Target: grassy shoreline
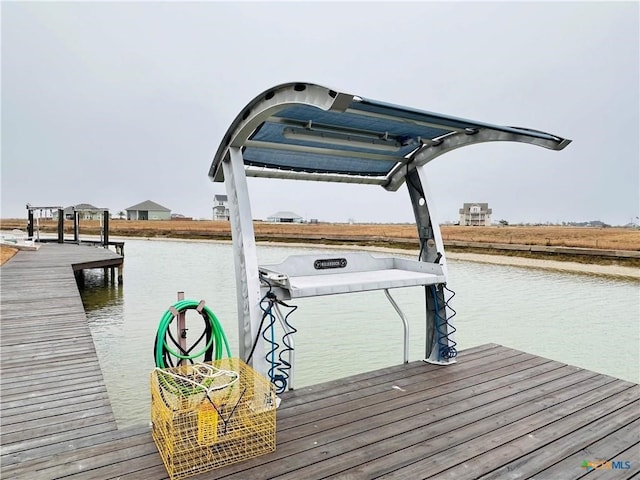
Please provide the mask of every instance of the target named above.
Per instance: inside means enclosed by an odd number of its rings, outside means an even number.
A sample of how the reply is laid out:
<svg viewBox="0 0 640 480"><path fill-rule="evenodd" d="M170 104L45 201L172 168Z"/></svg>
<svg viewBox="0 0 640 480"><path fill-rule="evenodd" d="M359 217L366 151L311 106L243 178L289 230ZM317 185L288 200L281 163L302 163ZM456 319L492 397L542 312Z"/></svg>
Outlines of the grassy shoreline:
<svg viewBox="0 0 640 480"><path fill-rule="evenodd" d="M489 251L478 252L478 249L455 249L447 248L446 255L449 260L482 263L547 270L569 273L593 275L610 277L614 279L623 279L635 281L640 281L640 267L628 264L590 261L577 262L575 257L566 256L561 259L547 256L517 255L512 252L503 252L499 254ZM417 256L419 248L407 248L406 244L400 249L387 245L350 245L342 243L327 244L314 242L301 243L294 240L288 242L258 241L258 245L282 245L313 248L333 248L343 250L371 251L372 253L393 254L401 254ZM177 238L162 236L149 237L114 236L114 240L121 240L132 239L154 241L185 241L198 242L231 243L230 239L196 238L197 239ZM9 260L18 250L3 245L0 249L3 255L1 265ZM5 252L8 250L14 250L14 252ZM512 253L507 256L503 253Z"/></svg>
<svg viewBox="0 0 640 480"><path fill-rule="evenodd" d="M490 245L561 247L640 252L640 229L615 227L603 228L553 226L531 226L467 227L444 225L440 227L447 252L470 253L518 257L542 260L567 261L587 264L616 265L640 267L640 258L621 258L614 256L593 256L497 249ZM303 224L269 223L255 220L254 225L256 240L272 242L389 248L401 250L413 250L419 247L416 228L414 224L333 224L329 223ZM230 222L177 220L167 221L132 221L111 219L109 233L111 237L168 238L214 240L231 240ZM101 222L84 220L80 222L80 235L99 235ZM10 230L16 228L26 230L26 219L2 219L0 223L0 230ZM40 220L40 231L49 234L57 232L57 221ZM72 236L73 226L72 221L65 221L66 236ZM457 242L475 243L474 247L451 245Z"/></svg>
<svg viewBox="0 0 640 480"><path fill-rule="evenodd" d="M441 225L442 240L490 243L555 246L640 251L640 229L617 227L600 228L557 226L510 226L470 227L447 225ZM321 238L341 240L345 239L391 241L417 243L417 232L414 224L352 224L318 223L312 224L270 223L254 220L255 237L284 238L304 238L314 241ZM195 221L176 220L166 221L134 221L110 219L110 234L126 236L163 236L199 238L230 238L230 222L205 220ZM1 219L0 230L10 230L16 228L26 231L27 219ZM80 225L81 233L92 234L99 234L100 221L81 220ZM40 220L40 229L44 232L57 232L57 222L52 220ZM73 225L72 221L65 221L65 232L72 233Z"/></svg>

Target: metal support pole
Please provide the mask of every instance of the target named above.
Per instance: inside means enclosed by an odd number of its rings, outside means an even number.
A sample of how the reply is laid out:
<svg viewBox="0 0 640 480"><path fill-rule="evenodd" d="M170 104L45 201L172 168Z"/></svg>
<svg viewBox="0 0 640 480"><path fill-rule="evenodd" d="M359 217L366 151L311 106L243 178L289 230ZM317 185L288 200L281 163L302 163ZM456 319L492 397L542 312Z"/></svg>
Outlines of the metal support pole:
<svg viewBox="0 0 640 480"><path fill-rule="evenodd" d="M230 159L222 163L229 204L231 231L233 243L234 260L236 276L236 286L239 338L239 355L245 362L253 347L253 342L258 336L262 314L260 307L260 284L254 230L243 159L241 150L236 147L229 147ZM268 372L263 341L258 338L250 364L257 372L266 377Z"/></svg>
<svg viewBox="0 0 640 480"><path fill-rule="evenodd" d="M447 267L444 246L437 217L434 210L425 170L423 166L416 166L414 170L410 171L406 178L418 229L421 249L420 261L437 263L441 265L446 285ZM441 360L440 356L438 338L446 330L449 345L455 342L451 330L446 322L442 326L442 321L447 319L446 305L450 297L449 292L438 288L437 299L433 298L430 287L425 287L426 332L425 351L425 360L431 363L440 364L456 363L454 359ZM436 312L436 302L439 307Z"/></svg>
<svg viewBox="0 0 640 480"><path fill-rule="evenodd" d="M406 317L400 308L389 293L388 289L384 289L384 293L391 304L400 317L402 321L403 325L404 343L404 351L403 362L406 364L409 360L409 327L408 322Z"/></svg>
<svg viewBox="0 0 640 480"><path fill-rule="evenodd" d="M187 341L186 316L185 312L179 312L177 318L177 327L176 334L181 352L185 352L187 348ZM184 292L180 290L177 294L177 300L181 301L185 299ZM183 361L181 358L176 365L180 365Z"/></svg>

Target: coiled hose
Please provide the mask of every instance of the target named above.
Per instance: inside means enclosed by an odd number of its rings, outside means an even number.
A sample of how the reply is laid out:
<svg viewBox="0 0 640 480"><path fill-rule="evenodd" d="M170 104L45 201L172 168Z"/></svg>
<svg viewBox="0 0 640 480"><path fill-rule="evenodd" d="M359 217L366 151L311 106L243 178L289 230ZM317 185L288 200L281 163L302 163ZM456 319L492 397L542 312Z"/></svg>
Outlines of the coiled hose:
<svg viewBox="0 0 640 480"><path fill-rule="evenodd" d="M178 358L182 361L191 361L204 355L204 361L221 360L223 352L223 346L226 351L227 357L231 357L229 345L223 330L216 316L206 304L200 312L205 324L205 328L199 339L187 350L182 349L172 335L169 329L172 322L176 317L170 308L162 316L157 332L154 347L154 356L156 367L165 368L174 366L170 357ZM201 303L193 300L180 300L172 306L179 314L197 308ZM206 336L205 348L195 353L190 353ZM167 334L172 341L179 351L172 349L167 343Z"/></svg>

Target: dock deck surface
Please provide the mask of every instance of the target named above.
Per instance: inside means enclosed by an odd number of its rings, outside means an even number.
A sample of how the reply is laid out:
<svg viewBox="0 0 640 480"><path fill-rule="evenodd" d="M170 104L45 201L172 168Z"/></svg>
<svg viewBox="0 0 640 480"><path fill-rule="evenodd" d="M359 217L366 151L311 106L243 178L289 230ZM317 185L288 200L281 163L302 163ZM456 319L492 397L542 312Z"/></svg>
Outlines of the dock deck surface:
<svg viewBox="0 0 640 480"><path fill-rule="evenodd" d="M640 389L639 385L491 343L462 351L456 364L444 367L418 362L394 366L285 393L277 413L277 449L272 453L189 478L196 479L368 479L372 478L515 479L640 478ZM25 479L164 479L168 477L147 425L117 430L95 350L70 265L82 259L80 251L52 252L61 247L80 247L44 245L38 252L21 252L1 269L1 415L0 478ZM613 461L602 468L589 470L586 462ZM95 250L107 256L113 252Z"/></svg>

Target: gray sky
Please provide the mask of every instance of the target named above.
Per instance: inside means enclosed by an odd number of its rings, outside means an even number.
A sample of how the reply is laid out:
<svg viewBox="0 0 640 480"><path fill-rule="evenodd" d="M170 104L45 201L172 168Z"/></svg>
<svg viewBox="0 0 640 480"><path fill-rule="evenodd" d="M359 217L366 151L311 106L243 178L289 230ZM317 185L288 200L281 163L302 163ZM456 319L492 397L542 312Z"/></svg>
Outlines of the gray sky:
<svg viewBox="0 0 640 480"><path fill-rule="evenodd" d="M574 140L561 153L522 144L498 143L467 147L438 158L427 167L437 218L454 221L463 202L489 202L496 220L528 222L601 220L613 224L626 224L639 215L639 4L606 2L532 3L333 2L61 3L2 2L2 217L26 217L25 204L66 206L85 202L117 212L149 198L183 215L210 219L213 195L224 192L224 184L210 183L207 174L214 153L231 121L254 96L274 85L292 81L307 81L376 100L492 123L538 129ZM407 222L414 219L405 187L392 194L377 186L248 179L254 218L264 218L278 210L292 210L305 217L331 221Z"/></svg>

